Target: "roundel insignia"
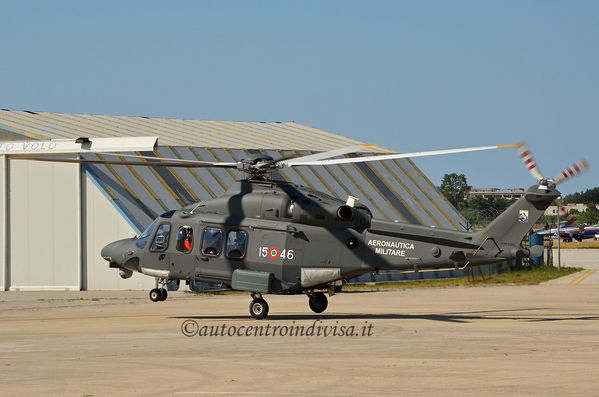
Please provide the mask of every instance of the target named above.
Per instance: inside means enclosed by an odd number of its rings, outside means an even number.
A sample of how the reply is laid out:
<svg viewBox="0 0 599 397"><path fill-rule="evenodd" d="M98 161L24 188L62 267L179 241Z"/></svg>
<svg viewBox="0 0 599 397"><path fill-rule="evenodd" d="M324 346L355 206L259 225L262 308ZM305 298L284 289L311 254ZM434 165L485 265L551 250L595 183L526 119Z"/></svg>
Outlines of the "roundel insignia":
<svg viewBox="0 0 599 397"><path fill-rule="evenodd" d="M269 252L269 256L273 259L277 258L279 254L279 252L278 248L274 247L272 247Z"/></svg>

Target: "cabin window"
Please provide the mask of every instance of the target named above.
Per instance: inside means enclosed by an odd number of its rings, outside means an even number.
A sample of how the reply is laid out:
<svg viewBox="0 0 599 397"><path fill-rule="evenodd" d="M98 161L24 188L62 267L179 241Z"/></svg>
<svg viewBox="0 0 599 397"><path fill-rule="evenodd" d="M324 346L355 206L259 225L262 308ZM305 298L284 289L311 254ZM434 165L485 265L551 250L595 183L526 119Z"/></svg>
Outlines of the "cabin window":
<svg viewBox="0 0 599 397"><path fill-rule="evenodd" d="M216 256L220 255L222 244L222 237L223 233L222 230L214 228L204 228L201 253L204 255L217 257Z"/></svg>
<svg viewBox="0 0 599 397"><path fill-rule="evenodd" d="M243 259L246 254L246 248L247 234L242 231L229 231L227 235L226 250L226 256L230 258L239 259Z"/></svg>
<svg viewBox="0 0 599 397"><path fill-rule="evenodd" d="M157 219L152 222L138 238L136 241L136 246L141 249L143 249L146 245L147 241L149 238L158 220L159 219Z"/></svg>
<svg viewBox="0 0 599 397"><path fill-rule="evenodd" d="M176 248L178 251L186 253L191 252L193 243L193 229L189 226L181 226L178 231L177 235Z"/></svg>
<svg viewBox="0 0 599 397"><path fill-rule="evenodd" d="M158 228L151 246L150 251L154 252L158 252L165 251L168 247L170 231L170 224L166 223L162 223Z"/></svg>

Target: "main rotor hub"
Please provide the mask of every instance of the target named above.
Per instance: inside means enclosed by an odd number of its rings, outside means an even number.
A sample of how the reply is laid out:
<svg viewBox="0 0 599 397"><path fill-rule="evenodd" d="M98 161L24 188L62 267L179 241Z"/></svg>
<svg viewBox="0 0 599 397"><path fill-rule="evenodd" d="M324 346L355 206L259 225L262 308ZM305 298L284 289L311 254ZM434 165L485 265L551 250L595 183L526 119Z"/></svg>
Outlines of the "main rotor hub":
<svg viewBox="0 0 599 397"><path fill-rule="evenodd" d="M267 173L271 171L274 167L275 162L273 158L267 154L259 153L251 154L245 157L239 162L238 167L239 170L247 174L251 179L264 178Z"/></svg>

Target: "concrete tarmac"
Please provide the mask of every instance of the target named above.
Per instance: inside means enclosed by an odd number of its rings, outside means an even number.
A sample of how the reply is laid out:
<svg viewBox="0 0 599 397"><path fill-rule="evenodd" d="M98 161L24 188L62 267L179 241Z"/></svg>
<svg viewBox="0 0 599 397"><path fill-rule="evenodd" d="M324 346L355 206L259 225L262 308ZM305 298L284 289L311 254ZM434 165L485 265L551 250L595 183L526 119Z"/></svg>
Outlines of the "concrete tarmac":
<svg viewBox="0 0 599 397"><path fill-rule="evenodd" d="M171 293L167 302L151 303L144 292L0 292L0 390L4 397L36 394L70 396L140 395L257 396L394 396L398 395L515 396L599 396L599 289L596 285L574 284L548 284L536 286L507 286L422 289L342 293L330 298L328 311L320 315L310 312L306 296L265 296L270 306L269 318L259 321L248 318L249 295L197 296L181 292ZM272 332L269 336L254 336L259 326ZM320 327L321 335L307 335L311 326ZM210 336L209 327L224 332L225 336ZM303 325L305 336L289 335L293 326L298 334ZM182 327L187 332L207 334L188 337L182 334Z"/></svg>
<svg viewBox="0 0 599 397"><path fill-rule="evenodd" d="M549 281L550 284L572 284L599 285L599 249L564 249L560 251L560 261L562 266L580 267L586 270L564 277ZM555 248L552 253L554 266L557 267L558 255L557 251Z"/></svg>

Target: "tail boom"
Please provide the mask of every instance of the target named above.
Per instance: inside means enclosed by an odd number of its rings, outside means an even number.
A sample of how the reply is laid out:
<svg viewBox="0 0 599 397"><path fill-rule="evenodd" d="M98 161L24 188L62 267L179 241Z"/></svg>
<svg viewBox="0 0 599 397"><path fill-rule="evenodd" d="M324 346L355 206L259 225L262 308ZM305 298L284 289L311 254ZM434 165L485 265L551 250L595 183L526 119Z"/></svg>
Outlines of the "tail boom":
<svg viewBox="0 0 599 397"><path fill-rule="evenodd" d="M462 232L377 220L373 220L370 228L365 231L364 244L359 249L363 268L375 269L437 269L463 266L467 263L473 265L494 263L531 256L531 252L521 246L521 241L548 207L560 194L556 189L541 184L530 187L523 198L518 200L485 228L475 233Z"/></svg>

